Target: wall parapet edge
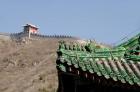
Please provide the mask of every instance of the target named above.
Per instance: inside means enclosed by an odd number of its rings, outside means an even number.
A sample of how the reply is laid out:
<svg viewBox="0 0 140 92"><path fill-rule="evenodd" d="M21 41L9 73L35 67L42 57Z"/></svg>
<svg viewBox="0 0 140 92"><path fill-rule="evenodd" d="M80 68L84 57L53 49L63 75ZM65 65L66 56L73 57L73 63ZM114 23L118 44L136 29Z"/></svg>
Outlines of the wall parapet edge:
<svg viewBox="0 0 140 92"><path fill-rule="evenodd" d="M30 37L30 38L38 40L42 40L45 39L43 40L50 38L54 38L59 39L64 38L62 39L67 38L73 39L77 39L79 38L67 35L48 35L36 34L32 34L31 32ZM4 33L0 32L0 36L2 36L0 38L7 37L9 37L9 40L11 38L12 39L16 39L29 38L29 33L22 32L16 33Z"/></svg>

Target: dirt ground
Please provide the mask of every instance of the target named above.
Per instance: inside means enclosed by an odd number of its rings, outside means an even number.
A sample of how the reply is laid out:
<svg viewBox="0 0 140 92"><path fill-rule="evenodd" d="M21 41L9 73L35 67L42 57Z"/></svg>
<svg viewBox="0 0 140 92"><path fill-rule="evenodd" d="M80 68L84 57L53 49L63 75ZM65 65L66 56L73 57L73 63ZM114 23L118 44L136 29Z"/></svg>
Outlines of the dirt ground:
<svg viewBox="0 0 140 92"><path fill-rule="evenodd" d="M46 40L35 40L29 41L26 43L22 43L14 41L8 41L0 40L0 92L56 92L58 84L57 79L56 60L57 54L56 56L56 51L58 47L58 41L63 39L48 39Z"/></svg>

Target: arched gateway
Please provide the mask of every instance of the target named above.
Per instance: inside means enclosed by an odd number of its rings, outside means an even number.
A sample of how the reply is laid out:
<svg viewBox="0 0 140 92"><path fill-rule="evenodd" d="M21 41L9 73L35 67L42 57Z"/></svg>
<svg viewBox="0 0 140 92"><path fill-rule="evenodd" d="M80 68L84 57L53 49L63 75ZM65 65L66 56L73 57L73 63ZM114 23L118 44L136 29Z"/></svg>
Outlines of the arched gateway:
<svg viewBox="0 0 140 92"><path fill-rule="evenodd" d="M60 42L58 52L57 50L58 57L56 63L57 63L58 75L59 83L58 92L140 92L140 41L139 43L140 34L136 35L136 36L124 43L115 47L111 48L103 47L105 48L100 48L91 42L85 45L80 45L76 43L72 44L67 43L63 42Z"/></svg>

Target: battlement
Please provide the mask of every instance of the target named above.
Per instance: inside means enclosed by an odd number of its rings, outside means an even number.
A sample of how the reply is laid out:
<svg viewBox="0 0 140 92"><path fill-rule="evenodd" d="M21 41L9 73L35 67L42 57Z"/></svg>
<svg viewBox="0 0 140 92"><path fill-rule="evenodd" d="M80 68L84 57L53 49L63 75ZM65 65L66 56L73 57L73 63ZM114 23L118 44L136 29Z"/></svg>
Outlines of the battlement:
<svg viewBox="0 0 140 92"><path fill-rule="evenodd" d="M79 39L77 38L72 36L60 35L49 35L35 34L31 33L29 38L29 34L27 33L23 33L25 32L21 33L23 32L19 33L14 33L10 34L10 38L13 39L18 39L25 38L37 40L43 40L51 38L61 39L62 38L66 38L75 39Z"/></svg>
<svg viewBox="0 0 140 92"><path fill-rule="evenodd" d="M13 40L24 39L24 38L36 40L43 40L51 38L61 39L61 38L65 39L63 38L75 39L79 39L77 38L72 36L62 35L45 35L39 34L38 27L34 25L30 24L26 24L26 25L22 27L24 27L23 32L15 33L0 33L0 39L4 39L8 40L6 39Z"/></svg>

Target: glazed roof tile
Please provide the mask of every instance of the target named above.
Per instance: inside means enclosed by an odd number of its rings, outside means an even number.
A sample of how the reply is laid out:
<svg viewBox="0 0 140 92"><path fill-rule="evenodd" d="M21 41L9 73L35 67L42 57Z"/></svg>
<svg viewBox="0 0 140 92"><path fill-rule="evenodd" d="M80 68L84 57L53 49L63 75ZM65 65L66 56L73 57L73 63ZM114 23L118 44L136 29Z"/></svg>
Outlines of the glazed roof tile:
<svg viewBox="0 0 140 92"><path fill-rule="evenodd" d="M83 70L81 71L87 72L91 74L97 74L98 76L102 76L107 79L111 79L115 81L119 81L123 83L130 83L128 84L132 85L136 84L140 86L140 63L139 61L131 60L124 58L123 54L121 52L118 56L117 54L111 55L105 55L108 53L99 52L101 55L102 56L98 55L96 57L95 53L90 53L84 50L80 49L74 50L70 49L66 49L62 47L61 46L58 50L58 53L61 53L61 55L58 54L58 60L61 62L57 64L57 65L60 70L64 72L67 72L67 66L73 67L78 70ZM101 54L102 53L104 54Z"/></svg>

